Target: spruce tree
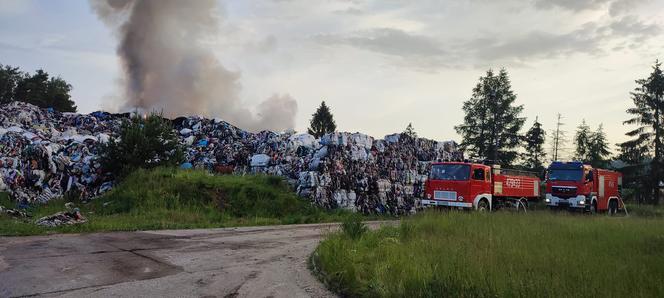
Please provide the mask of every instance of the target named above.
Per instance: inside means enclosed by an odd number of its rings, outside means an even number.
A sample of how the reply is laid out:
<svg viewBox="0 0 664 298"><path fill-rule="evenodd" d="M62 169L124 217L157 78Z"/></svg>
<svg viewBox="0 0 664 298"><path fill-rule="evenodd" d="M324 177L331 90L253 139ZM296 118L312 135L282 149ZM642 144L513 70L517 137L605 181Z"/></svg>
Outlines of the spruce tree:
<svg viewBox="0 0 664 298"><path fill-rule="evenodd" d="M525 166L536 171L541 171L544 169L543 165L543 161L546 156L544 149L545 137L546 133L542 128L539 122L537 117L532 127L528 131L525 136L525 151L524 158Z"/></svg>
<svg viewBox="0 0 664 298"><path fill-rule="evenodd" d="M653 198L653 203L658 205L660 196L659 185L662 175L662 154L664 150L662 146L662 137L664 134L662 127L662 118L664 115L664 74L661 68L661 63L656 61L652 72L647 78L636 80L637 86L631 94L634 106L626 110L633 117L622 123L638 126L625 134L633 139L621 144L621 156L630 158L632 163L640 163L649 157L652 157L649 177L653 180L649 183L652 188Z"/></svg>
<svg viewBox="0 0 664 298"><path fill-rule="evenodd" d="M310 127L307 132L317 138L319 138L328 133L334 132L336 129L336 125L330 110L328 106L325 103L325 101L323 101L317 111L312 115L312 119L310 121Z"/></svg>
<svg viewBox="0 0 664 298"><path fill-rule="evenodd" d="M587 163L590 161L589 154L591 143L592 131L591 133L590 127L586 124L585 119L581 123L578 127L574 139L576 148L575 151L575 159Z"/></svg>
<svg viewBox="0 0 664 298"><path fill-rule="evenodd" d="M402 134L411 138L415 139L418 137L417 134L414 129L412 123L409 123L408 125Z"/></svg>
<svg viewBox="0 0 664 298"><path fill-rule="evenodd" d="M594 167L606 167L608 163L608 159L611 153L609 149L608 141L604 132L602 124L600 124L597 130L591 135L588 150L588 162Z"/></svg>
<svg viewBox="0 0 664 298"><path fill-rule="evenodd" d="M517 149L520 145L521 137L519 133L526 119L519 117L524 107L520 105L515 105L516 95L511 89L511 84L506 70L502 69L497 75L491 70L487 71L486 75L480 78L470 99L464 102L463 107L465 115L463 124L454 127L462 139L461 148L469 153L471 157L489 160L507 165L511 164L517 158Z"/></svg>

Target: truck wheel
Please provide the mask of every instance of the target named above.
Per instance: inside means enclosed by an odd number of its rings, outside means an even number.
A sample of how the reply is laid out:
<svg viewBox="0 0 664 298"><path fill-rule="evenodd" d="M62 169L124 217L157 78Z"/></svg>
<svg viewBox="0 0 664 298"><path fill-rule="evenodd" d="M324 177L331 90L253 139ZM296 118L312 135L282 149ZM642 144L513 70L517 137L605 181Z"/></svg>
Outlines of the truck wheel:
<svg viewBox="0 0 664 298"><path fill-rule="evenodd" d="M617 208L618 210L617 201L615 200L611 200L609 203L608 210L608 214L609 216L613 216L617 214Z"/></svg>
<svg viewBox="0 0 664 298"><path fill-rule="evenodd" d="M597 212L597 205L596 201L594 201L591 203L590 210L590 214L596 214Z"/></svg>
<svg viewBox="0 0 664 298"><path fill-rule="evenodd" d="M481 212L488 212L490 209L488 202L486 199L481 199L478 204L477 210Z"/></svg>

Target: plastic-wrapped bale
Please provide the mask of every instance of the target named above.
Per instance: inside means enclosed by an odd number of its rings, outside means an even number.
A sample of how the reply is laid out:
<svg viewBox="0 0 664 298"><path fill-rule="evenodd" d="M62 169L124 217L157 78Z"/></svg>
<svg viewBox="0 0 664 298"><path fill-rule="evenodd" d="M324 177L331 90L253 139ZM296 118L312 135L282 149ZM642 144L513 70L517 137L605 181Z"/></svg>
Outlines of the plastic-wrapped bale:
<svg viewBox="0 0 664 298"><path fill-rule="evenodd" d="M381 153L385 152L386 146L386 141L384 140L377 140L373 143L377 151Z"/></svg>
<svg viewBox="0 0 664 298"><path fill-rule="evenodd" d="M363 148L369 150L373 147L374 139L371 137L365 134L359 133L354 133L350 135L351 142L355 145Z"/></svg>
<svg viewBox="0 0 664 298"><path fill-rule="evenodd" d="M349 138L350 133L339 132L335 132L333 133L329 133L322 136L320 143L323 145L329 145L344 146L348 144Z"/></svg>
<svg viewBox="0 0 664 298"><path fill-rule="evenodd" d="M305 133L301 133L303 134L295 134L289 137L288 141L289 143L288 144L289 148L293 149L297 149L299 147L316 148L317 142L316 138L312 135Z"/></svg>
<svg viewBox="0 0 664 298"><path fill-rule="evenodd" d="M270 161L270 157L268 155L264 154L256 154L251 157L250 165L253 167L267 167Z"/></svg>
<svg viewBox="0 0 664 298"><path fill-rule="evenodd" d="M351 159L355 161L360 160L366 161L369 157L369 155L367 151L364 147L354 146L352 146L351 149Z"/></svg>
<svg viewBox="0 0 664 298"><path fill-rule="evenodd" d="M383 139L389 143L398 143L400 139L401 134L397 133L393 134L387 135Z"/></svg>
<svg viewBox="0 0 664 298"><path fill-rule="evenodd" d="M351 191L346 191L345 189L341 189L334 192L333 196L336 202L338 207L349 210L354 211L356 210L355 201L356 203L356 195L354 191L350 190Z"/></svg>

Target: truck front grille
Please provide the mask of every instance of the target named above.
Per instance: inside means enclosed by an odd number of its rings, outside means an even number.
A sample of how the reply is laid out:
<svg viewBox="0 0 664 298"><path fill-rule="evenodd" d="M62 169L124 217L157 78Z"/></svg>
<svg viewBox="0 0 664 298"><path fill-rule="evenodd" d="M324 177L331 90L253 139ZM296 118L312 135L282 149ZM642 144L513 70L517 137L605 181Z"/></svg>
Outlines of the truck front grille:
<svg viewBox="0 0 664 298"><path fill-rule="evenodd" d="M434 191L434 199L439 200L451 200L456 201L457 197L457 193L453 191Z"/></svg>
<svg viewBox="0 0 664 298"><path fill-rule="evenodd" d="M552 195L557 196L555 197L566 198L573 197L577 195L577 188L575 187L569 187L553 186L552 189Z"/></svg>

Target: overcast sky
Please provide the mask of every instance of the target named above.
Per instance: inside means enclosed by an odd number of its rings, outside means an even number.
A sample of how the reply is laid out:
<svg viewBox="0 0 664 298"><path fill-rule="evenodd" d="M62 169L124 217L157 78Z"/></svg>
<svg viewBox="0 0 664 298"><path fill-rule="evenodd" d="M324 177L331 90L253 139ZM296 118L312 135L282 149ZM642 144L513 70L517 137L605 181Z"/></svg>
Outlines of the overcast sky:
<svg viewBox="0 0 664 298"><path fill-rule="evenodd" d="M403 130L410 121L421 136L440 140L459 139L453 128L462 121L461 103L470 97L472 88L487 69L507 68L526 119L525 131L537 116L547 130L553 129L557 112L562 114L570 135L583 118L594 128L602 122L612 144L625 140L623 122L627 117L625 110L631 103L629 92L635 87L634 80L648 75L656 58L664 59L663 38L664 1L654 0L453 0L449 1L331 0L220 1L220 34L205 41L225 67L240 73L241 98L250 107L275 93L290 94L299 104L295 130L304 131L313 112L323 99L331 106L340 131L364 132L377 137ZM115 34L98 20L87 1L58 1L0 0L0 63L13 65L32 72L39 67L61 76L74 86L73 97L82 113L115 106L109 102L120 93L117 81L122 71L115 53L117 42Z"/></svg>

